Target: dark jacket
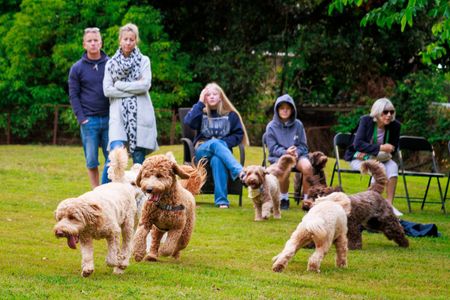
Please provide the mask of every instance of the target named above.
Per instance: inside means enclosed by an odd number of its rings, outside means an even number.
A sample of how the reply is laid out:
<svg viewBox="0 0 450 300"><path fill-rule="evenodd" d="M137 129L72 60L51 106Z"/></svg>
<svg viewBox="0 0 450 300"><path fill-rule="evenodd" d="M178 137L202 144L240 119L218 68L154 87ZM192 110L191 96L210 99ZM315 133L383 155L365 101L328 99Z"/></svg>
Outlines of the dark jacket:
<svg viewBox="0 0 450 300"><path fill-rule="evenodd" d="M224 116L219 116L216 111L212 110L210 119L203 111L205 104L199 100L187 114L184 119L184 123L198 132L193 141L194 145L199 141L206 141L215 138L225 141L227 145L230 149L238 145L242 142L244 135L243 128L238 115L233 111Z"/></svg>
<svg viewBox="0 0 450 300"><path fill-rule="evenodd" d="M374 131L376 127L376 123L370 115L366 115L361 117L357 128L356 134L354 138L353 144L346 150L344 157L345 161L351 161L356 151L366 153L370 155L377 156L380 150L380 145L373 142ZM400 134L401 125L396 119L386 126L385 125L385 130L386 130L384 143L388 143L394 146L394 151L392 154L397 151ZM389 140L386 141L388 130L389 132Z"/></svg>
<svg viewBox="0 0 450 300"><path fill-rule="evenodd" d="M88 59L86 52L85 52L80 60L79 60L71 67L68 81L70 102L79 124L86 120L88 116L109 116L109 99L104 95L103 88L103 81L106 62L109 58L102 50L100 59L95 61Z"/></svg>
<svg viewBox="0 0 450 300"><path fill-rule="evenodd" d="M281 156L285 154L287 149L293 145L297 147L297 153L299 158L308 154L308 149L306 136L303 124L300 120L296 119L297 115L297 112L295 104L292 98L288 94L278 97L274 106L274 115L272 121L270 121L266 127L265 143L266 143L269 151L269 155L268 159L270 163L275 163ZM285 123L282 122L278 113L278 107L283 103L287 103L292 106L293 112L289 120Z"/></svg>

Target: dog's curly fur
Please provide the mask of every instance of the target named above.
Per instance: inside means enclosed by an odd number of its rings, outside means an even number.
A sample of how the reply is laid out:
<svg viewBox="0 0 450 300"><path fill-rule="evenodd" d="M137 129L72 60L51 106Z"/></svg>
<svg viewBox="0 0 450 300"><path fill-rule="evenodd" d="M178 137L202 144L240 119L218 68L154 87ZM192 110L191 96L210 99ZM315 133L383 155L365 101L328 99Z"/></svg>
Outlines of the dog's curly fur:
<svg viewBox="0 0 450 300"><path fill-rule="evenodd" d="M315 244L315 251L309 258L307 270L312 271L320 272L320 265L323 258L333 243L336 248L336 263L337 267L347 267L347 216L351 210L351 205L349 197L343 193L334 193L330 195L316 200L316 205L305 215L300 223L287 242L282 252L273 258L273 263L272 270L276 272L280 272L285 269L289 261L299 249L312 242Z"/></svg>
<svg viewBox="0 0 450 300"><path fill-rule="evenodd" d="M200 162L197 166L181 166L174 162L172 157L164 155L154 155L146 159L136 180L136 184L146 193L149 195L149 199L145 202L138 228L135 235L133 251L135 260L140 262L143 258L148 261L157 261L158 255L167 256L172 256L178 258L181 250L188 246L195 222L195 200L192 192L183 187L180 180L177 180L177 174L180 178L189 180L184 183L187 188L191 188L194 193L199 191L205 180L204 163ZM146 256L145 238L151 229L152 241L149 252ZM160 247L161 239L165 232L168 232L167 240ZM164 209L163 207L181 208L178 210ZM196 185L191 182L191 178Z"/></svg>
<svg viewBox="0 0 450 300"><path fill-rule="evenodd" d="M248 166L243 169L245 175L243 179L244 185L248 186L248 195L253 201L255 212L255 221L267 220L270 216L270 215L273 210L273 216L276 220L281 218L280 205L280 187L277 178L273 175L268 173L264 167L255 165Z"/></svg>
<svg viewBox="0 0 450 300"><path fill-rule="evenodd" d="M273 164L266 168L266 171L270 174L274 175L279 180L281 180L287 176L289 176L292 169L295 165L296 161L295 157L291 155L285 154L280 157L277 162Z"/></svg>
<svg viewBox="0 0 450 300"><path fill-rule="evenodd" d="M316 152L308 153L308 159L309 159L313 169L312 177L310 176L304 179L310 184L311 188L314 184L311 183L311 179L319 184L326 185L326 176L324 171L328 158L323 152L319 151L314 151ZM303 182L303 174L297 172L294 176L294 193L301 199L301 194Z"/></svg>
<svg viewBox="0 0 450 300"><path fill-rule="evenodd" d="M100 186L76 198L70 198L63 201L59 204L55 212L55 216L57 223L54 227L54 233L58 238L65 237L70 248L76 249L76 245L79 240L81 245L82 263L82 276L86 277L92 274L94 270L93 247L93 239L106 239L108 244L108 253L106 259L107 265L114 267L114 273L118 274L123 272L129 264L129 260L131 253L132 241L134 229L134 224L136 212L135 192L130 185L121 183L109 183ZM120 249L120 235L122 235L122 246Z"/></svg>
<svg viewBox="0 0 450 300"><path fill-rule="evenodd" d="M384 169L378 161L374 160L363 161L361 168L362 174L371 173L376 182L370 186L368 191L362 192L349 196L352 203L352 210L348 220L348 245L350 250L362 249L362 244L361 225L366 228L371 230L383 232L386 237L390 240L394 240L400 247L409 247L409 242L398 219L394 214L391 206L381 195L384 189L387 179ZM302 207L307 210L314 205L314 198L317 196L323 196L334 192L338 189L316 185L314 190L310 191L311 198L304 202Z"/></svg>

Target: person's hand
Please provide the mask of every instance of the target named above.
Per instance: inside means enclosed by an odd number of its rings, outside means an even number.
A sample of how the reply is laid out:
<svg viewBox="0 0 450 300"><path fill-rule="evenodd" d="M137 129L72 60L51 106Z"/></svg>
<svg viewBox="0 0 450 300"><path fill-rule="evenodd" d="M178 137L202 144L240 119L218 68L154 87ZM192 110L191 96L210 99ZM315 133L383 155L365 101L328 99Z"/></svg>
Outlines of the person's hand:
<svg viewBox="0 0 450 300"><path fill-rule="evenodd" d="M383 144L380 146L380 150L388 153L392 153L394 150L394 146L390 144L386 143L387 144Z"/></svg>
<svg viewBox="0 0 450 300"><path fill-rule="evenodd" d="M208 91L206 88L204 88L201 93L200 96L200 102L205 103L205 97Z"/></svg>
<svg viewBox="0 0 450 300"><path fill-rule="evenodd" d="M297 150L296 146L291 146L286 150L286 154L288 154L297 158L298 154L297 155Z"/></svg>

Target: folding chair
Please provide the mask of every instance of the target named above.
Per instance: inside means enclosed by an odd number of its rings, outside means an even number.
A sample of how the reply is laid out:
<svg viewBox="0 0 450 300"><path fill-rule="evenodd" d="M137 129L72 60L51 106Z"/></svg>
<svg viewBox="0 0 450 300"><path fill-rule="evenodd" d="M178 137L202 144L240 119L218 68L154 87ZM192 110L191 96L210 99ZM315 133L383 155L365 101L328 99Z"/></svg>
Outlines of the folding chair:
<svg viewBox="0 0 450 300"><path fill-rule="evenodd" d="M409 212L411 212L411 202L421 202L421 208L423 211L432 178L436 178L439 190L440 202L434 202L430 201L427 203L437 203L441 204L441 208L445 214L446 213L445 206L445 200L439 179L445 177L445 174L437 172L438 170L434 151L432 146L424 137L406 136L400 136L398 153L399 161L399 174L403 179L404 187L406 196L395 196L399 198L406 198L407 200ZM409 193L406 178L407 176L424 177L428 178L427 186L423 197L411 197ZM427 171L421 171L425 165L428 165L431 161L431 165ZM407 160L405 155L414 155L413 159ZM423 153L426 160L420 159Z"/></svg>
<svg viewBox="0 0 450 300"><path fill-rule="evenodd" d="M342 182L341 173L345 173L356 174L360 175L360 170L355 170L348 168L344 168L341 161L340 161L344 154L348 146L352 144L354 139L354 135L349 133L337 133L334 137L333 141L334 151L336 159L333 169L331 178L330 182L330 186L332 186L334 179L335 173L337 173L338 183L339 181L339 187L343 188L342 187ZM370 179L369 184L370 186Z"/></svg>
<svg viewBox="0 0 450 300"><path fill-rule="evenodd" d="M182 132L182 136L181 140L183 144L183 153L184 163L191 163L195 155L193 140L197 132L183 123L184 118L190 110L192 108L179 108L178 112L179 118L181 122ZM239 206L242 206L242 196L243 188L242 184L239 179L233 181L229 175L228 180L228 194L233 195L239 195ZM205 184L202 188L202 194L214 194L214 183L211 169L208 163L206 166L207 174L207 178ZM245 162L245 148L241 143L239 146L240 164L243 166Z"/></svg>
<svg viewBox="0 0 450 300"><path fill-rule="evenodd" d="M303 178L301 171L300 173L295 167L290 171L295 173L294 188L294 193L289 193L294 199L298 205L302 197L301 197ZM268 151L266 141L266 133L264 133L262 137L262 142L263 158L262 165L263 167L267 167L267 159L268 155L267 153Z"/></svg>
<svg viewBox="0 0 450 300"><path fill-rule="evenodd" d="M448 177L445 191L444 196L444 202L446 201L448 193L449 186L450 180L450 169L448 172ZM448 150L450 156L450 140L448 143Z"/></svg>

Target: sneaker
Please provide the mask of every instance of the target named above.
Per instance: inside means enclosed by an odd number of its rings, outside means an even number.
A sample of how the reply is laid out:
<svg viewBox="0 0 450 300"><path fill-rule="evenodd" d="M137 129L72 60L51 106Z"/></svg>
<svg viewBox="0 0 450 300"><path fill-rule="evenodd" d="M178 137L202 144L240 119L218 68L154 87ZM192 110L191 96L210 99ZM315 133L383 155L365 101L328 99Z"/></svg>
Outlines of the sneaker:
<svg viewBox="0 0 450 300"><path fill-rule="evenodd" d="M392 207L393 211L396 216L403 216L403 213L398 210L393 206Z"/></svg>
<svg viewBox="0 0 450 300"><path fill-rule="evenodd" d="M290 204L288 199L282 199L280 202L280 209L284 210L288 210L289 208L289 204Z"/></svg>
<svg viewBox="0 0 450 300"><path fill-rule="evenodd" d="M224 204L217 206L221 209L228 209L229 207L229 205Z"/></svg>

